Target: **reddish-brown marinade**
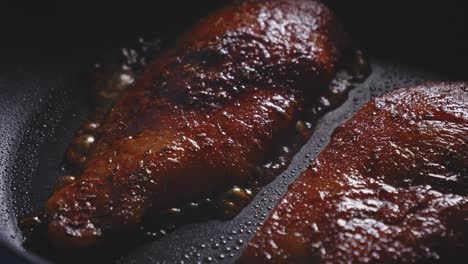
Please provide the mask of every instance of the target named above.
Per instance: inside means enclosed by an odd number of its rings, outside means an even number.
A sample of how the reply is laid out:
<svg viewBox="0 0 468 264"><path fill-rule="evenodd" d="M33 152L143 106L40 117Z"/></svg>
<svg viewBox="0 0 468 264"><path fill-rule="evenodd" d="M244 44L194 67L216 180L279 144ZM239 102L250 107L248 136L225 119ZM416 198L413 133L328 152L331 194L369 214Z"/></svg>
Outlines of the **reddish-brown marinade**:
<svg viewBox="0 0 468 264"><path fill-rule="evenodd" d="M355 263L397 263L449 258L468 255L468 83L426 83L415 87L403 88L371 101L345 124L336 129L329 144L305 172L290 188L273 211L261 229L250 242L241 259L240 263L308 263L313 262L336 263L344 262Z"/></svg>
<svg viewBox="0 0 468 264"><path fill-rule="evenodd" d="M46 203L45 212L49 239L58 247L86 247L95 245L110 233L139 224L147 212L179 204L201 196L210 194L247 181L251 171L282 138L289 127L294 125L305 101L305 95L311 97L321 94L332 75L344 43L343 33L333 14L322 3L306 0L249 0L231 4L202 20L180 38L173 48L154 61L129 90L123 93L100 128L101 136L91 151L82 174L76 181L53 194Z"/></svg>

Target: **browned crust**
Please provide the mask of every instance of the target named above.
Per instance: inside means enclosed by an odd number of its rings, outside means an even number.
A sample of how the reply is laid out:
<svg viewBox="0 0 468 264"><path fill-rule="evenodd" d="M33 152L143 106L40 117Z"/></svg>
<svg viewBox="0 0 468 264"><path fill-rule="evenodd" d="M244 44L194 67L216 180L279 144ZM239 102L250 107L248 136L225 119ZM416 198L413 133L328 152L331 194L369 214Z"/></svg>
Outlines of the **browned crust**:
<svg viewBox="0 0 468 264"><path fill-rule="evenodd" d="M312 261L336 263L347 262L391 263L410 262L448 258L453 261L456 256L467 256L468 252L468 102L468 83L426 83L415 87L403 88L371 101L353 117L335 131L330 143L283 197L260 230L249 243L239 262L244 263L308 263Z"/></svg>
<svg viewBox="0 0 468 264"><path fill-rule="evenodd" d="M45 204L49 237L54 244L61 247L85 247L95 245L111 231L117 231L126 226L138 225L147 211L166 207L221 190L246 181L253 166L259 163L295 121L302 108L305 94L312 95L320 93L324 84L331 78L343 44L342 32L332 13L319 2L305 0L245 1L228 6L203 20L182 36L177 45L152 63L131 89L125 92L117 102L101 129L103 134L92 151L83 173L76 182L55 193Z"/></svg>

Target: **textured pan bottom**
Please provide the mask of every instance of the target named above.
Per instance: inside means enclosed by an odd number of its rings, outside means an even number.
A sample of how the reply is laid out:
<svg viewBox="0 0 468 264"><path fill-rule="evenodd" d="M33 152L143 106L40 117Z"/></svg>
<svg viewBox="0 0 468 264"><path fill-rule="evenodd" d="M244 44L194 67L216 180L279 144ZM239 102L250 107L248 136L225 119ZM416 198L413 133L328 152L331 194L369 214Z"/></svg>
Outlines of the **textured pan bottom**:
<svg viewBox="0 0 468 264"><path fill-rule="evenodd" d="M239 255L249 239L262 223L278 200L287 191L287 186L297 178L310 162L327 143L334 128L346 120L371 98L404 85L413 84L426 80L450 80L446 76L370 57L372 73L363 83L358 84L350 91L347 101L337 109L330 112L320 119L311 138L294 158L289 168L268 185L264 187L249 205L232 220L213 220L182 226L170 234L158 240L151 240L132 248L125 248L104 254L88 254L84 260L92 260L106 262L135 263L153 263L158 261L177 262L219 261L229 263L234 261ZM86 117L89 110L86 93L76 87L72 76L50 85L57 88L44 91L38 90L36 96L42 99L37 106L30 106L22 112L17 112L17 117L7 121L15 121L24 128L18 131L7 131L3 126L1 131L3 139L7 138L16 139L19 144L15 146L6 145L10 155L3 155L4 160L0 160L1 169L9 168L9 171L1 171L2 188L7 190L0 209L4 212L1 217L5 224L0 229L6 238L14 241L20 249L23 238L21 232L16 227L15 218L9 215L21 217L41 207L53 187L56 178L63 174L60 169L64 152L74 132ZM44 256L45 259L54 259L54 256ZM14 210L7 210L12 204ZM15 126L8 126L12 130Z"/></svg>

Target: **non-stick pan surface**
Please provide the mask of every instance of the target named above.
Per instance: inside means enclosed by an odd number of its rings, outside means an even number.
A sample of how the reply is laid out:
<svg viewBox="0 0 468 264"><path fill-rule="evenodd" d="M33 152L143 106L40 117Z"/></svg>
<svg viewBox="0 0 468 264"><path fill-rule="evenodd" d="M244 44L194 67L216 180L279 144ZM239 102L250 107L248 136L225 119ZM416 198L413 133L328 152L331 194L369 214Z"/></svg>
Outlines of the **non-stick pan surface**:
<svg viewBox="0 0 468 264"><path fill-rule="evenodd" d="M102 55L122 47L141 36L159 36L166 47L178 33L220 3L214 0L194 1L175 1L171 4L148 6L121 4L86 6L58 3L45 6L2 6L0 57L0 261L26 261L38 263L57 260L54 251L40 257L23 247L23 234L17 227L18 219L40 208L51 191L56 178L62 175L63 155L74 132L86 118L91 108L85 75L87 67ZM162 239L149 241L108 254L95 254L91 260L105 262L140 263L169 262L233 262L239 255L251 236L262 223L281 195L328 141L333 129L347 119L371 98L401 86L428 80L466 80L468 76L466 63L468 23L463 7L446 2L431 4L427 3L384 1L328 1L329 6L334 9L355 41L368 54L372 72L365 82L354 87L343 105L321 118L311 139L294 158L290 167L270 184L264 187L250 205L231 221L214 220L182 226Z"/></svg>

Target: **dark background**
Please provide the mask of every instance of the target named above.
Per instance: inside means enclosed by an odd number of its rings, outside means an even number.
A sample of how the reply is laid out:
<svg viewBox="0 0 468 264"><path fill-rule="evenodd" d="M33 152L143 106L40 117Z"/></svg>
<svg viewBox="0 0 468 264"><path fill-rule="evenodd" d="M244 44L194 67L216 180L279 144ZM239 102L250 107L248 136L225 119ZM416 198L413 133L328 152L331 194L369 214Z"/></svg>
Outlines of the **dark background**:
<svg viewBox="0 0 468 264"><path fill-rule="evenodd" d="M227 1L213 0L185 1L177 0L169 1L148 1L144 3L107 3L103 2L93 3L59 1L51 2L39 1L35 3L4 1L0 4L0 78L6 78L18 68L24 68L24 79L30 78L27 71L49 65L65 65L86 64L112 49L123 47L140 36L155 32L162 35L163 39L171 39L199 17ZM468 68L466 64L468 57L468 19L467 10L461 1L369 1L327 0L327 4L336 12L355 41L366 51L376 56L398 61L402 61L417 67L430 68L437 71L446 71L460 79L468 79ZM7 263L16 259L0 248L0 262ZM7 96L10 92L0 91L0 95Z"/></svg>
<svg viewBox="0 0 468 264"><path fill-rule="evenodd" d="M10 62L23 58L38 56L47 62L61 61L71 53L82 53L112 47L126 39L133 38L152 30L167 35L174 35L200 16L210 11L206 6L218 6L227 0L205 0L193 1L171 0L169 1L147 1L143 3L95 1L93 3L61 1L38 1L34 3L2 2L0 14L1 49L0 54L3 63ZM368 48L380 51L390 56L401 57L418 55L422 59L421 63L437 61L453 63L453 59L462 66L467 57L468 9L461 3L465 1L355 1L327 0L328 5L334 9L354 38L359 40Z"/></svg>

